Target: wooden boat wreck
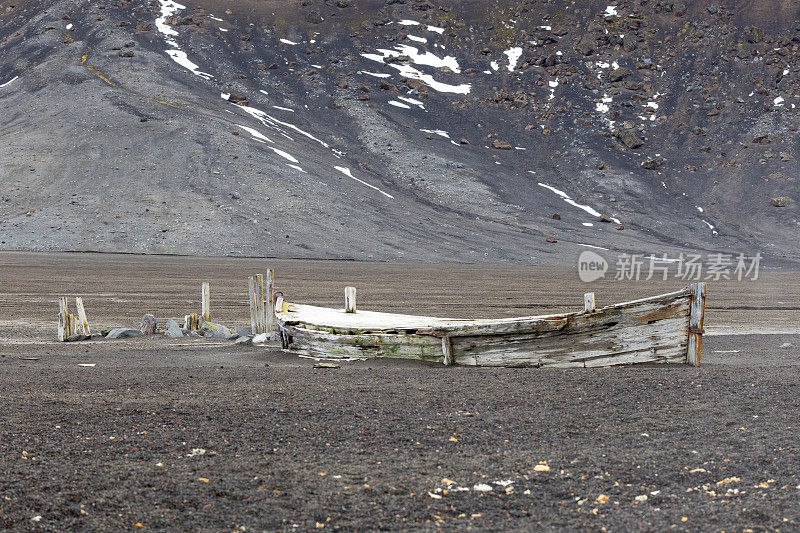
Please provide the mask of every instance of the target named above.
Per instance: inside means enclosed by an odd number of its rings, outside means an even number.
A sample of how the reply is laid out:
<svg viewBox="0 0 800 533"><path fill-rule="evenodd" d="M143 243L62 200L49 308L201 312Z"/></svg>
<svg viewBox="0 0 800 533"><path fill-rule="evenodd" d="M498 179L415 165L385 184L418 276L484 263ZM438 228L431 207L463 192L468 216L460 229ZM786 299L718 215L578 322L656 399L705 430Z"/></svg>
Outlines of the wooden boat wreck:
<svg viewBox="0 0 800 533"><path fill-rule="evenodd" d="M346 309L333 309L285 302L280 294L276 296L275 314L283 348L302 355L318 358L398 358L440 362L446 365L560 367L595 367L644 363L683 363L697 366L700 362L706 285L698 282L679 291L595 309L593 293L587 294L583 311L549 315L483 320L450 319L355 310L355 288L346 288Z"/></svg>

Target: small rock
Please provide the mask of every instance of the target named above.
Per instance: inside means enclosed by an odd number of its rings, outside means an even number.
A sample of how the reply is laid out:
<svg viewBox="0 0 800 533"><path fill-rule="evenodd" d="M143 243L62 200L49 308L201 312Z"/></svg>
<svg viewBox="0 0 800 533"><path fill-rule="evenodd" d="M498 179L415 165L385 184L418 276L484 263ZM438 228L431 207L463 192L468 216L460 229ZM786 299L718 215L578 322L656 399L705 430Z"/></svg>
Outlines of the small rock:
<svg viewBox="0 0 800 533"><path fill-rule="evenodd" d="M235 344L240 345L252 345L252 337L246 336L240 336L242 337L238 337L235 341Z"/></svg>
<svg viewBox="0 0 800 533"><path fill-rule="evenodd" d="M231 93L228 98L229 102L239 105L244 106L248 105L249 101L246 95L238 93Z"/></svg>
<svg viewBox="0 0 800 533"><path fill-rule="evenodd" d="M561 218L560 214L556 213L552 215L552 219L555 220L561 220Z"/></svg>
<svg viewBox="0 0 800 533"><path fill-rule="evenodd" d="M783 342L785 343L781 344L780 348L789 348L793 347L793 344L788 342Z"/></svg>
<svg viewBox="0 0 800 533"><path fill-rule="evenodd" d="M340 365L333 363L319 362L321 363L316 363L313 368L320 368L333 369L340 368Z"/></svg>
<svg viewBox="0 0 800 533"><path fill-rule="evenodd" d="M653 159L649 159L643 162L641 166L647 170L655 170L659 168L663 163L663 158L659 157Z"/></svg>
<svg viewBox="0 0 800 533"><path fill-rule="evenodd" d="M625 230L624 229L624 225L620 224L621 225L618 225L615 229L619 231Z"/></svg>
<svg viewBox="0 0 800 533"><path fill-rule="evenodd" d="M791 198L786 196L773 198L769 201L773 207L787 207L791 202Z"/></svg>
<svg viewBox="0 0 800 533"><path fill-rule="evenodd" d="M119 58L120 57L127 58L134 57L134 51L130 50L123 50L118 53Z"/></svg>
<svg viewBox="0 0 800 533"><path fill-rule="evenodd" d="M605 215L601 215L600 220L600 222L605 223L610 223L614 221L609 217L610 216Z"/></svg>
<svg viewBox="0 0 800 533"><path fill-rule="evenodd" d="M222 325L206 321L202 322L200 330L205 337L229 340L235 340L239 336L228 328Z"/></svg>
<svg viewBox="0 0 800 533"><path fill-rule="evenodd" d="M630 149L635 149L640 147L644 145L644 142L639 138L637 133L635 129L631 128L627 128L620 131L618 135L620 140Z"/></svg>
<svg viewBox="0 0 800 533"><path fill-rule="evenodd" d="M758 144L764 145L768 144L772 141L771 140L769 135L763 135L753 138L753 143Z"/></svg>
<svg viewBox="0 0 800 533"><path fill-rule="evenodd" d="M551 243L556 243L558 242L554 237L550 236L546 238L546 242Z"/></svg>
<svg viewBox="0 0 800 533"><path fill-rule="evenodd" d="M468 145L471 143L465 138L461 138L459 141L460 144L463 145Z"/></svg>
<svg viewBox="0 0 800 533"><path fill-rule="evenodd" d="M72 342L83 341L91 339L91 336L78 334L77 335L73 335L68 337L66 340L68 342Z"/></svg>
<svg viewBox="0 0 800 533"><path fill-rule="evenodd" d="M172 319L168 319L165 324L165 336L168 338L181 338L184 336L184 332L176 321Z"/></svg>
<svg viewBox="0 0 800 533"><path fill-rule="evenodd" d="M323 22L324 20L320 13L317 11L312 11L307 14L306 19L309 23L315 24L319 24Z"/></svg>
<svg viewBox="0 0 800 533"><path fill-rule="evenodd" d="M609 81L614 82L621 81L631 73L625 68L621 67L616 69L611 70L608 75L609 77Z"/></svg>
<svg viewBox="0 0 800 533"><path fill-rule="evenodd" d="M492 141L492 146L496 149L504 150L508 150L512 149L512 145L510 143L506 141L501 141L496 139Z"/></svg>
<svg viewBox="0 0 800 533"><path fill-rule="evenodd" d="M269 341L271 336L271 335L267 333L263 333L257 335L252 338L252 343L255 344L263 344Z"/></svg>
<svg viewBox="0 0 800 533"><path fill-rule="evenodd" d="M140 326L140 330L143 335L155 335L157 327L157 323L154 315L150 314L145 314L142 319Z"/></svg>
<svg viewBox="0 0 800 533"><path fill-rule="evenodd" d="M105 338L108 339L116 339L134 337L143 335L142 334L141 330L130 328L119 327L111 329Z"/></svg>

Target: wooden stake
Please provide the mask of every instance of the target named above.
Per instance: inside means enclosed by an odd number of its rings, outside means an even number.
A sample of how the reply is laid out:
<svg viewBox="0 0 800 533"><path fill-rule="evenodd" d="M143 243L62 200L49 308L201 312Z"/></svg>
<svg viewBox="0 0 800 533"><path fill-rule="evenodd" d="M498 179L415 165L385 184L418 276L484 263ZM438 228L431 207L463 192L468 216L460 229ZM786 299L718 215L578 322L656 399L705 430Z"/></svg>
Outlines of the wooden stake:
<svg viewBox="0 0 800 533"><path fill-rule="evenodd" d="M79 328L79 333L87 336L91 336L91 332L83 303L81 296L75 298L78 316Z"/></svg>
<svg viewBox="0 0 800 533"><path fill-rule="evenodd" d="M199 315L195 314L191 314L189 315L185 315L184 324L184 328L185 328L191 331L196 331L200 329L200 320Z"/></svg>
<svg viewBox="0 0 800 533"><path fill-rule="evenodd" d="M356 313L357 309L356 306L356 287L345 287L345 313Z"/></svg>
<svg viewBox="0 0 800 533"><path fill-rule="evenodd" d="M202 287L201 310L201 316L202 320L206 321L210 321L210 287L208 282L203 282Z"/></svg>
<svg viewBox="0 0 800 533"><path fill-rule="evenodd" d="M445 366L450 366L454 365L454 358L452 340L449 336L443 336L442 339L443 361Z"/></svg>
<svg viewBox="0 0 800 533"><path fill-rule="evenodd" d="M258 334L266 333L267 324L265 296L264 278L262 274L257 274L256 279L257 280L256 287L256 304L257 318L256 322L257 324Z"/></svg>
<svg viewBox="0 0 800 533"><path fill-rule="evenodd" d="M691 365L696 367L700 365L701 355L704 315L706 292L706 283L702 282L690 285L691 299L688 342L687 351L687 364Z"/></svg>
<svg viewBox="0 0 800 533"><path fill-rule="evenodd" d="M584 298L585 312L594 312L596 308L595 301L595 296L593 292L585 293Z"/></svg>
<svg viewBox="0 0 800 533"><path fill-rule="evenodd" d="M250 316L251 330L254 335L258 334L258 332L256 300L255 279L252 275L248 278L249 284L249 296Z"/></svg>
<svg viewBox="0 0 800 533"><path fill-rule="evenodd" d="M69 334L69 322L67 310L67 297L60 297L59 300L58 331L58 341L65 342Z"/></svg>
<svg viewBox="0 0 800 533"><path fill-rule="evenodd" d="M274 297L274 269L267 269L267 286L266 290L267 302L266 306L267 310L267 326L266 332L271 334L278 330L275 316Z"/></svg>

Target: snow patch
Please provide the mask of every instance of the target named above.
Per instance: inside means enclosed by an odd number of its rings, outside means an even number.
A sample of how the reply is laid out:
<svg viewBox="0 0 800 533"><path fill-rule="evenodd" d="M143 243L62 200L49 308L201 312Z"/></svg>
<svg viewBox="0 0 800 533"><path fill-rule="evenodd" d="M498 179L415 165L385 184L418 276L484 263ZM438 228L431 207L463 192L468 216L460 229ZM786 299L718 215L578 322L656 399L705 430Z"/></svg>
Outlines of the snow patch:
<svg viewBox="0 0 800 533"><path fill-rule="evenodd" d="M378 78L390 78L392 74L384 73L376 73L365 71L358 71L359 74L362 74L372 76Z"/></svg>
<svg viewBox="0 0 800 533"><path fill-rule="evenodd" d="M393 100L386 102L390 105L404 109L412 109L409 105Z"/></svg>
<svg viewBox="0 0 800 533"><path fill-rule="evenodd" d="M299 44L299 43L291 41L287 39L283 38L282 37L279 41L284 44L291 45L295 45Z"/></svg>
<svg viewBox="0 0 800 533"><path fill-rule="evenodd" d="M513 47L503 52L508 58L509 60L508 71L513 72L522 54L522 47Z"/></svg>
<svg viewBox="0 0 800 533"><path fill-rule="evenodd" d="M394 199L394 197L378 188L353 176L351 170L347 167L334 166L335 169L354 180L381 193L383 195L391 199Z"/></svg>
<svg viewBox="0 0 800 533"><path fill-rule="evenodd" d="M178 64L189 70L194 74L207 80L213 79L212 75L199 70L199 66L188 59L187 54L181 50L175 49L171 50L166 50L166 53Z"/></svg>
<svg viewBox="0 0 800 533"><path fill-rule="evenodd" d="M18 79L20 77L16 76L4 83L0 84L0 88L3 88L8 86Z"/></svg>
<svg viewBox="0 0 800 533"><path fill-rule="evenodd" d="M611 17L618 16L617 7L617 6L610 5L608 6L607 6L605 11L604 14L605 17Z"/></svg>
<svg viewBox="0 0 800 533"><path fill-rule="evenodd" d="M260 142L266 142L273 143L273 141L256 130L252 128L237 124L235 125L251 134L254 138Z"/></svg>
<svg viewBox="0 0 800 533"><path fill-rule="evenodd" d="M293 164L288 164L286 165L303 173L309 174L308 173L307 171L306 171L301 167L297 165Z"/></svg>
<svg viewBox="0 0 800 533"><path fill-rule="evenodd" d="M440 34L440 35L443 34L444 30L444 28L428 25L427 28L428 31L434 32Z"/></svg>
<svg viewBox="0 0 800 533"><path fill-rule="evenodd" d="M269 148L275 152L277 154L293 163L299 163L299 162L295 157L288 153L284 151L270 146Z"/></svg>
<svg viewBox="0 0 800 533"><path fill-rule="evenodd" d="M421 129L420 131L431 134L433 134L444 137L449 139L450 138L449 133L443 130L435 130Z"/></svg>
<svg viewBox="0 0 800 533"><path fill-rule="evenodd" d="M596 217L600 217L601 215L598 211L587 205L580 204L576 202L568 195L563 191L549 185L539 182L538 185L547 189L555 193L562 198L565 202L578 208L586 212L591 215ZM611 218L615 223L619 224L621 222L615 218Z"/></svg>
<svg viewBox="0 0 800 533"><path fill-rule="evenodd" d="M415 99L406 97L398 96L398 99L416 106L420 107L421 109L425 109L424 104L422 101Z"/></svg>
<svg viewBox="0 0 800 533"><path fill-rule="evenodd" d="M416 35L407 34L407 38L413 41L422 43L426 43L428 42L427 38L415 36Z"/></svg>
<svg viewBox="0 0 800 533"><path fill-rule="evenodd" d="M185 6L172 0L160 0L161 10L160 16L156 18L155 23L157 30L165 36L167 43L173 46L178 46L176 41L171 38L180 35L177 31L167 24L166 25L166 20L177 13L179 11L185 9Z"/></svg>

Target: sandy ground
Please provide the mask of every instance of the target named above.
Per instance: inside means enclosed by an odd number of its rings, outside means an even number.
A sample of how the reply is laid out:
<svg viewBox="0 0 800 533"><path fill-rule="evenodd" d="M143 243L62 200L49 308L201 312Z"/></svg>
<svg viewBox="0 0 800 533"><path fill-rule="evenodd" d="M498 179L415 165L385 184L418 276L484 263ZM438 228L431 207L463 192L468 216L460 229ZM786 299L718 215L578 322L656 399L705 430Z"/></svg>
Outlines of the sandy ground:
<svg viewBox="0 0 800 533"><path fill-rule="evenodd" d="M28 530L167 528L219 530L404 529L560 529L797 530L800 524L800 445L796 437L800 392L800 335L788 333L797 329L800 294L796 273L769 272L752 284L719 283L709 286L707 334L701 366L643 366L588 370L463 368L393 361L343 363L338 369L314 369L314 363L276 350L194 340L141 339L64 344L54 342L56 295L83 295L94 326L134 325L145 311L162 319L197 311L200 281L212 283L212 314L225 324L247 325L246 277L269 266L277 269L278 287L292 300L340 306L344 284L357 285L361 307L462 316L525 314L576 308L584 291L594 289L600 303L650 295L682 285L604 282L587 288L573 272L525 268L372 264L311 261L268 261L166 257L0 254L0 318L0 528Z"/></svg>

